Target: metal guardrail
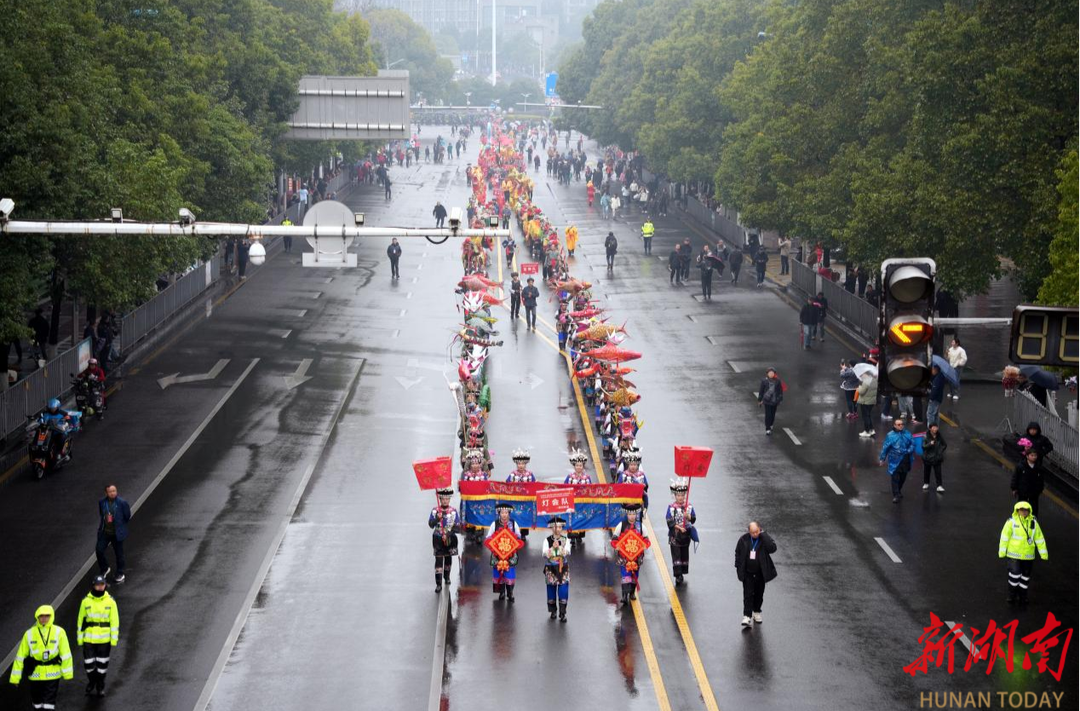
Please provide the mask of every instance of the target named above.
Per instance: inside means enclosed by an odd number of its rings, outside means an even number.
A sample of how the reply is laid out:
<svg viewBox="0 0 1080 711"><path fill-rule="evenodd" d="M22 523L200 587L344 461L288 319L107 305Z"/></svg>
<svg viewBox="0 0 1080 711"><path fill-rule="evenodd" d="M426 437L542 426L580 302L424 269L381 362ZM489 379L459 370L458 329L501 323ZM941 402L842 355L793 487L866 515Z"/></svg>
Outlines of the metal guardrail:
<svg viewBox="0 0 1080 711"><path fill-rule="evenodd" d="M1012 414L1011 419L1014 427L1024 427L1031 421L1038 422L1044 435L1052 442L1054 449L1048 456L1051 462L1075 478L1080 477L1080 433L1054 412L1042 406L1036 399L1026 392L1016 392L1012 399Z"/></svg>
<svg viewBox="0 0 1080 711"><path fill-rule="evenodd" d="M79 363L79 349L88 360L90 348L90 339L84 339L71 348L59 354L45 365L17 382L8 389L0 393L0 435L7 435L17 430L26 424L26 416L40 412L49 399L62 396L70 387L71 374L80 372Z"/></svg>
<svg viewBox="0 0 1080 711"><path fill-rule="evenodd" d="M876 342L878 335L878 310L867 301L849 292L840 284L820 275L813 269L807 265L792 259L790 263L792 282L797 288L809 295L815 295L820 291L828 301L829 316L841 320L851 329L871 343Z"/></svg>
<svg viewBox="0 0 1080 711"><path fill-rule="evenodd" d="M148 301L122 317L120 324L120 352L124 354L172 315L187 305L219 277L223 260L222 256L216 256L200 265L178 279L175 283L164 289Z"/></svg>
<svg viewBox="0 0 1080 711"><path fill-rule="evenodd" d="M726 241L734 245L743 246L745 242L743 229L733 220L707 207L695 197L688 197L686 203L686 212L696 221L720 236Z"/></svg>

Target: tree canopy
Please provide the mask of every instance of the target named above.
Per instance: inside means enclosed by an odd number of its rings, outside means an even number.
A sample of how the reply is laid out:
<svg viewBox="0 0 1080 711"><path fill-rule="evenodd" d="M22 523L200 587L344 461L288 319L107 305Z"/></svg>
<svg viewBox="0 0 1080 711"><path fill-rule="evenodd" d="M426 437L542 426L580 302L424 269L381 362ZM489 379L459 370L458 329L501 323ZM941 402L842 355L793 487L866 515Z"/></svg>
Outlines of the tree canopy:
<svg viewBox="0 0 1080 711"><path fill-rule="evenodd" d="M738 211L746 224L802 237L844 250L845 256L871 265L898 256L930 256L938 262L941 283L957 294L981 292L1011 264L1026 296L1034 297L1050 277L1071 266L1070 294L1076 299L1076 223L1063 219L1065 195L1071 190L1075 209L1076 177L1067 166L1078 128L1077 0L1033 4L1026 0L707 0L607 0L585 23L582 43L561 63L559 89L564 102L601 104L606 108L579 119L578 125L602 142L642 151L652 169L678 181L714 182L717 199Z"/></svg>
<svg viewBox="0 0 1080 711"><path fill-rule="evenodd" d="M127 219L174 220L179 207L187 206L204 220L259 221L264 215L272 185L274 162L283 165L294 150L282 140L286 121L296 107L296 87L302 73L374 74L366 21L333 12L331 0L0 0L0 86L6 104L0 117L0 195L16 201L16 218L102 219L114 205L122 208ZM214 246L198 238L169 239L44 237L11 236L0 241L0 342L27 335L25 313L37 300L48 277L101 307L125 308L153 294L155 280L162 274L183 270Z"/></svg>

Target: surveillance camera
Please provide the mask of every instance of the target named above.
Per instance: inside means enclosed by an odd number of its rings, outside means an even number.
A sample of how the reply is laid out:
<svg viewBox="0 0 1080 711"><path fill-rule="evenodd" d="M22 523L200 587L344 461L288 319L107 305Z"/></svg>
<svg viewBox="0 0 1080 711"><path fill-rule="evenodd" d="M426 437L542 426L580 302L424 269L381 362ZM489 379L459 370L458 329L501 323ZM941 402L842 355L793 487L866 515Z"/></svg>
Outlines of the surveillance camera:
<svg viewBox="0 0 1080 711"><path fill-rule="evenodd" d="M354 212L354 220L355 226L360 227L364 226L365 218L365 213L359 212Z"/></svg>
<svg viewBox="0 0 1080 711"><path fill-rule="evenodd" d="M0 202L0 221L7 221L10 217L14 209L15 204L13 200L9 198L3 198Z"/></svg>
<svg viewBox="0 0 1080 711"><path fill-rule="evenodd" d="M460 228L462 219L462 211L460 207L452 207L450 213L449 218L449 224L451 229L456 231Z"/></svg>
<svg viewBox="0 0 1080 711"><path fill-rule="evenodd" d="M499 228L499 217L495 215L490 215L487 219L487 223L489 228Z"/></svg>
<svg viewBox="0 0 1080 711"><path fill-rule="evenodd" d="M186 226L194 224L196 220L195 216L192 211L185 207L181 207L179 210L179 224Z"/></svg>
<svg viewBox="0 0 1080 711"><path fill-rule="evenodd" d="M266 251L264 246L259 241L255 241L251 245L248 251L249 260L253 266L257 266L261 265L265 262L266 256Z"/></svg>
<svg viewBox="0 0 1080 711"><path fill-rule="evenodd" d="M117 207L113 207L110 211L111 220L114 222L119 223L123 222L122 208Z"/></svg>

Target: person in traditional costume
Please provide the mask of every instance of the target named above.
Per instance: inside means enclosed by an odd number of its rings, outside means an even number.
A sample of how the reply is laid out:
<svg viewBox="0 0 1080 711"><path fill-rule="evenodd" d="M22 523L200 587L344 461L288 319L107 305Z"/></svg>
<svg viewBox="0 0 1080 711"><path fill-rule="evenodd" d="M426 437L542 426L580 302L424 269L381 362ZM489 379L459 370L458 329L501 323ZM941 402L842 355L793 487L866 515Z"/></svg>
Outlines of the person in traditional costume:
<svg viewBox="0 0 1080 711"><path fill-rule="evenodd" d="M673 563L673 572L676 584L682 584L688 571L690 542L696 538L694 527L696 516L693 506L687 500L689 485L688 479L679 477L671 481L671 491L675 500L668 506L665 516L668 528L670 549Z"/></svg>
<svg viewBox="0 0 1080 711"><path fill-rule="evenodd" d="M585 464L588 458L581 450L573 449L570 454L569 460L574 469L565 477L564 483L571 485L583 485L592 483L591 475L585 470ZM584 538L585 531L572 531L568 535L573 545L580 545Z"/></svg>
<svg viewBox="0 0 1080 711"><path fill-rule="evenodd" d="M442 592L444 582L449 585L453 559L458 553L458 534L461 529L461 518L458 510L450 505L454 490L450 488L441 488L436 491L438 503L430 512L428 525L432 530L432 542L435 559L436 594Z"/></svg>
<svg viewBox="0 0 1080 711"><path fill-rule="evenodd" d="M506 480L507 483L530 483L536 481L535 475L526 468L531 458L530 454L527 450L521 449L515 449L511 455L516 467L508 476Z"/></svg>
<svg viewBox="0 0 1080 711"><path fill-rule="evenodd" d="M517 552L504 561L500 561L492 552L490 559L492 570L493 593L499 593L499 600L507 599L510 603L514 602L515 567L517 563ZM489 528L487 538L490 539L503 529L509 530L516 538L521 539L518 526L512 515L513 505L506 502L497 502L496 507L496 518Z"/></svg>
<svg viewBox="0 0 1080 711"><path fill-rule="evenodd" d="M643 503L644 509L648 509L648 490L649 486L646 474L640 467L642 458L639 450L629 450L622 454L621 461L625 467L619 475L617 483L630 484L639 484L644 485Z"/></svg>
<svg viewBox="0 0 1080 711"><path fill-rule="evenodd" d="M465 463L466 469L462 472L461 481L486 481L490 478L488 470L483 467L484 461L484 454L482 450L476 449L471 449L466 452L465 457Z"/></svg>
<svg viewBox="0 0 1080 711"><path fill-rule="evenodd" d="M646 551L642 550L640 555L632 560L624 558L621 553L617 556L620 567L621 585L622 594L621 598L623 606L629 605L630 600L636 599L640 564ZM624 519L617 525L612 534L612 545L614 546L623 533L631 529L636 530L644 539L648 539L640 517L641 509L641 504L625 504L623 508L624 512Z"/></svg>
<svg viewBox="0 0 1080 711"><path fill-rule="evenodd" d="M558 605L558 616L561 622L566 622L570 577L570 569L567 559L571 554L571 543L565 532L565 519L560 516L554 516L548 520L552 533L545 540L543 546L544 570L547 593L547 608L552 620L556 619L556 610Z"/></svg>

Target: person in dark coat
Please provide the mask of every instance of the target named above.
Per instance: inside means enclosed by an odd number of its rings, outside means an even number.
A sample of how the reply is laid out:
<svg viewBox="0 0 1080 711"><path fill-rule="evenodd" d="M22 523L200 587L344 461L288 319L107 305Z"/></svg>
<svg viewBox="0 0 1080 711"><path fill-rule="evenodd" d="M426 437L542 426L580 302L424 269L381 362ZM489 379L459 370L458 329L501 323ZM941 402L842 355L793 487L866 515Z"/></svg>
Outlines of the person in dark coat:
<svg viewBox="0 0 1080 711"><path fill-rule="evenodd" d="M731 282L736 285L743 261L743 253L741 248L737 247L731 254L729 259L727 260L731 270Z"/></svg>
<svg viewBox="0 0 1080 711"><path fill-rule="evenodd" d="M669 266L670 272L669 283L678 284L682 284L681 275L681 245L677 244L669 254Z"/></svg>
<svg viewBox="0 0 1080 711"><path fill-rule="evenodd" d="M105 489L106 496L98 501L99 522L95 552L100 576L107 577L111 570L106 558L106 550L111 545L114 550L117 568L114 580L118 583L125 583L125 567L124 542L128 536L128 527L132 514L128 502L118 496L117 486L109 484Z"/></svg>
<svg viewBox="0 0 1080 711"><path fill-rule="evenodd" d="M1044 472L1042 467L1038 462L1038 451L1029 447L1025 454L1025 460L1018 464L1014 470L1010 485L1014 499L1018 501L1026 501L1032 505L1032 513L1038 516L1039 498L1044 488Z"/></svg>
<svg viewBox="0 0 1080 711"><path fill-rule="evenodd" d="M767 267L769 259L767 251L763 246L756 251L753 259L755 266L757 279L756 283L758 287L763 286Z"/></svg>
<svg viewBox="0 0 1080 711"><path fill-rule="evenodd" d="M387 255L389 259L392 271L392 280L400 278L399 269L399 260L402 254L402 250L397 238L392 238L392 242L387 249Z"/></svg>
<svg viewBox="0 0 1080 711"><path fill-rule="evenodd" d="M774 368L769 368L766 373L766 377L761 382L758 395L759 406L763 406L765 410L765 435L771 435L777 409L783 398L783 384Z"/></svg>
<svg viewBox="0 0 1080 711"><path fill-rule="evenodd" d="M817 320L817 308L812 298L802 306L799 316L799 320L802 332L802 345L804 350L810 350L812 347L812 343Z"/></svg>
<svg viewBox="0 0 1080 711"><path fill-rule="evenodd" d="M540 295L539 291L535 285L535 280L532 276L527 279L527 285L522 291L522 303L525 305L527 329L535 332L537 301Z"/></svg>
<svg viewBox="0 0 1080 711"><path fill-rule="evenodd" d="M942 472L941 468L944 460L947 444L940 430L940 426L935 423L930 426L924 438L923 447L924 481L923 490L929 490L931 473L934 472L938 493L944 493L942 482Z"/></svg>
<svg viewBox="0 0 1080 711"><path fill-rule="evenodd" d="M691 265L693 260L692 245L689 238L685 238L680 251L681 267L681 277L683 281L689 281Z"/></svg>
<svg viewBox="0 0 1080 711"><path fill-rule="evenodd" d="M604 243L607 263L607 268L612 271L614 264L614 260L617 252L618 242L613 232L609 231Z"/></svg>
<svg viewBox="0 0 1080 711"><path fill-rule="evenodd" d="M435 218L437 228L442 228L444 225L444 221L447 216L447 212L445 207L441 203L437 201L432 213Z"/></svg>
<svg viewBox="0 0 1080 711"><path fill-rule="evenodd" d="M701 273L702 296L705 301L711 301L712 278L715 261L714 261L709 247L707 244L697 258L697 265Z"/></svg>
<svg viewBox="0 0 1080 711"><path fill-rule="evenodd" d="M775 542L755 521L748 524L748 532L740 537L735 548L735 565L738 579L743 585L743 617L741 623L744 627L750 627L752 614L754 623L762 623L762 604L766 583L776 578L777 572L770 556L778 550Z"/></svg>
<svg viewBox="0 0 1080 711"><path fill-rule="evenodd" d="M817 311L815 329L819 342L824 342L825 324L826 318L828 311L828 301L823 292L819 291L814 301Z"/></svg>
<svg viewBox="0 0 1080 711"><path fill-rule="evenodd" d="M1025 437L1031 441L1030 448L1037 452L1038 456L1037 463L1042 468L1046 455L1053 451L1054 446L1050 439L1041 433L1041 426L1037 421L1032 421L1027 425Z"/></svg>

